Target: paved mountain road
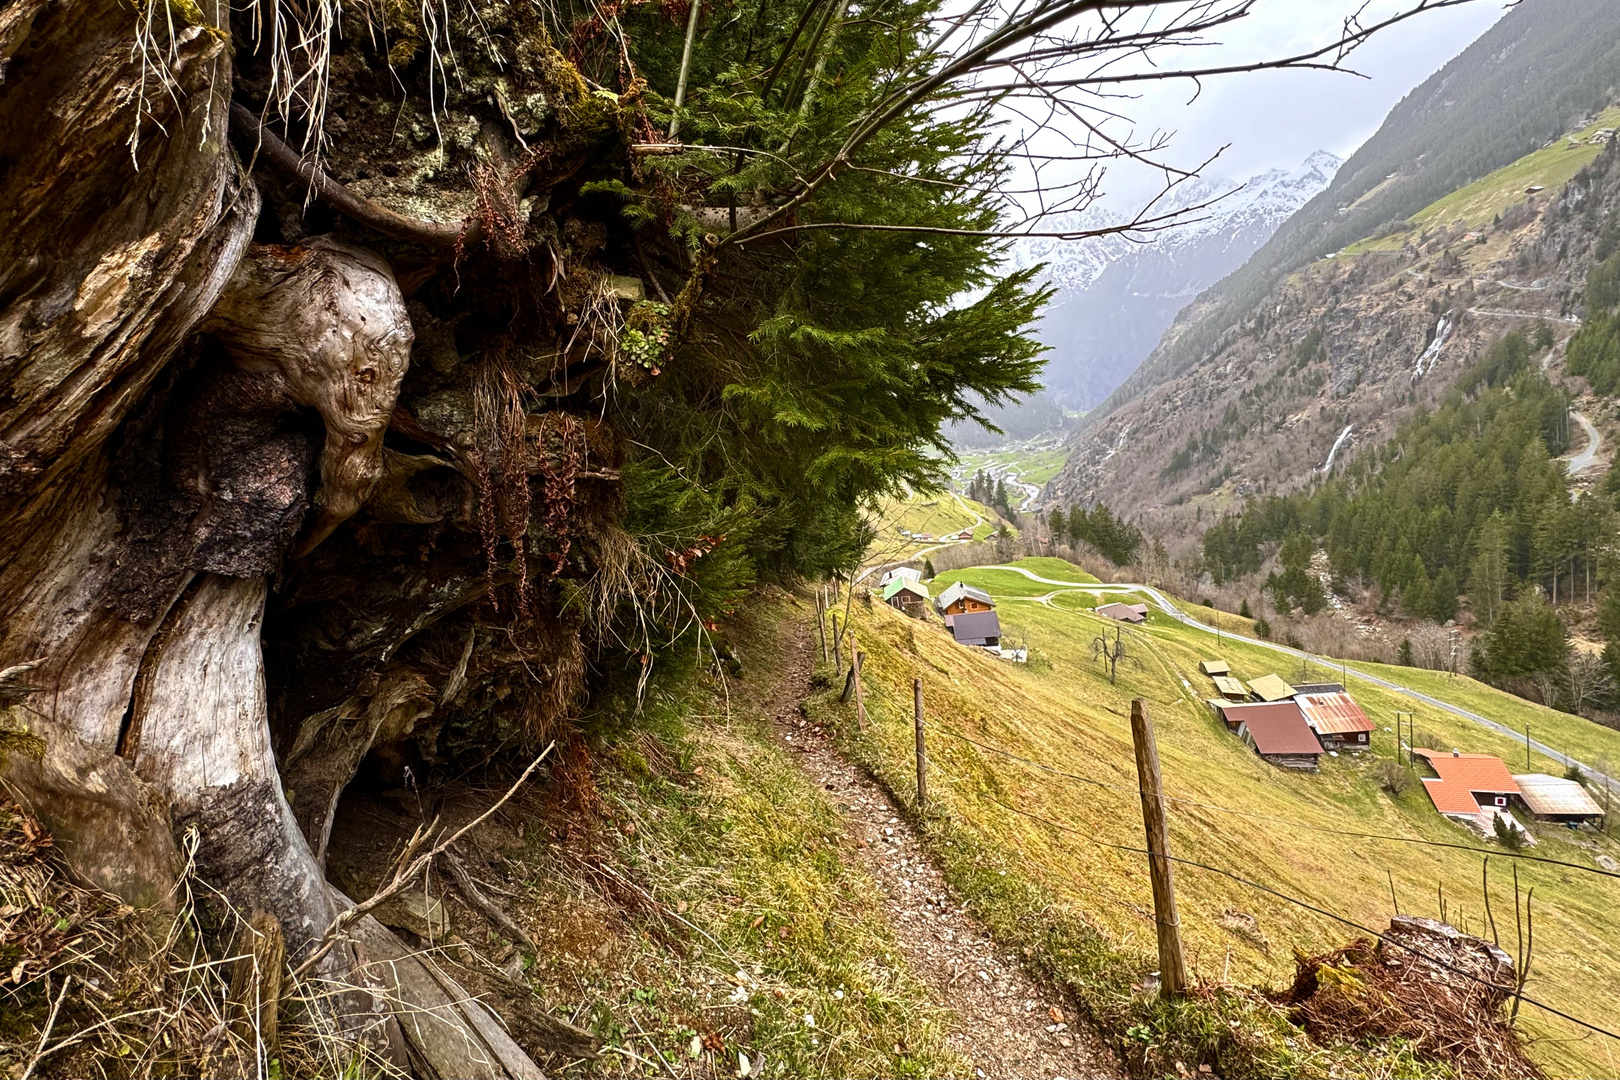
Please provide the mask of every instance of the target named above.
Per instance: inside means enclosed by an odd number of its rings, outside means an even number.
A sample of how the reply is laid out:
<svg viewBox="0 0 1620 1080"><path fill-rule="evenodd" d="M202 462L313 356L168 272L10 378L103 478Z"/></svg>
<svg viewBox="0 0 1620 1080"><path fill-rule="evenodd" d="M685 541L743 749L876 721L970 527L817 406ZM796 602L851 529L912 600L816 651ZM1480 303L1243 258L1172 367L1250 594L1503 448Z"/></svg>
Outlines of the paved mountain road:
<svg viewBox="0 0 1620 1080"><path fill-rule="evenodd" d="M1585 433L1587 441L1586 447L1578 454L1574 455L1567 460L1567 471L1570 476L1577 476L1593 468L1596 463L1596 458L1602 447L1602 435L1587 416L1577 411L1572 411L1571 415L1580 425Z"/></svg>

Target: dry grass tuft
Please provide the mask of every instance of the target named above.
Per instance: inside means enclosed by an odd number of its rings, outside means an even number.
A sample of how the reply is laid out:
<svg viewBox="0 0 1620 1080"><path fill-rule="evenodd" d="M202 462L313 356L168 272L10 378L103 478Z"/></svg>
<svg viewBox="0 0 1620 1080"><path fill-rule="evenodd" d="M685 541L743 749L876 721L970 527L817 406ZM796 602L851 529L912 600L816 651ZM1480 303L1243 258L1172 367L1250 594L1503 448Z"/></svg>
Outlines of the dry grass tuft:
<svg viewBox="0 0 1620 1080"><path fill-rule="evenodd" d="M0 792L0 1073L14 1077L347 1075L387 1075L392 1071L365 1047L323 1025L321 1000L335 991L328 986L298 985L283 1003L279 1040L265 1008L244 1009L236 1003L253 979L253 957L275 952L258 946L264 934L233 909L198 904L193 889L205 889L187 869L177 884L179 911L170 922L138 911L109 895L71 883L56 858L51 839L35 818Z"/></svg>

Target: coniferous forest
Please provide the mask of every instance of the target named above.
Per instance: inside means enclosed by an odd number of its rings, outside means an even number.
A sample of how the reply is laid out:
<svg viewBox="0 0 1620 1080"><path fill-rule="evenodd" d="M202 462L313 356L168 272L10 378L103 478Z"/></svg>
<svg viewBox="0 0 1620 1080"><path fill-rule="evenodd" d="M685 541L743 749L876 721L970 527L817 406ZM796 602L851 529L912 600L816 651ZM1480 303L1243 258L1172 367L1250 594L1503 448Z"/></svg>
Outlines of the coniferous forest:
<svg viewBox="0 0 1620 1080"><path fill-rule="evenodd" d="M1266 584L1280 610L1319 611L1325 599L1319 582L1304 569L1318 543L1329 556L1335 588L1349 593L1367 589L1383 609L1444 624L1465 608L1488 634L1473 656L1479 674L1507 678L1563 668L1563 633L1552 607L1561 602L1591 602L1620 577L1612 554L1617 492L1613 485L1572 498L1563 464L1554 459L1569 448L1568 396L1544 377L1536 361L1551 343L1544 334L1509 334L1500 339L1462 376L1437 409L1414 416L1386 445L1352 463L1343 473L1309 491L1257 500L1241 513L1221 520L1204 535L1203 563L1217 583L1260 571L1265 556L1275 547L1283 572L1270 574Z"/></svg>

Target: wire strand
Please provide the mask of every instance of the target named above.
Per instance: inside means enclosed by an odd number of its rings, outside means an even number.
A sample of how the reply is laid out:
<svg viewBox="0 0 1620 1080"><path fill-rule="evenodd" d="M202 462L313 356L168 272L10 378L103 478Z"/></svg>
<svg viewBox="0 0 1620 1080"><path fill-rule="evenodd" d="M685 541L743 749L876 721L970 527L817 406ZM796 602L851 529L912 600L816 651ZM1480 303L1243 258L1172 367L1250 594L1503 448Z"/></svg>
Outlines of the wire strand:
<svg viewBox="0 0 1620 1080"><path fill-rule="evenodd" d="M1283 817L1238 809L1178 796L1164 795L1165 801L1188 807L1203 809L1285 825L1293 829L1349 838L1377 840L1460 850L1533 862L1586 872L1598 876L1620 879L1620 872L1519 852L1505 851L1489 851L1469 845L1452 842L1331 828L1302 823ZM1139 788L1104 781L1066 771L976 740L934 722L924 720L926 728L970 744L980 749L1075 782L1131 794L1140 794Z"/></svg>
<svg viewBox="0 0 1620 1080"><path fill-rule="evenodd" d="M1001 801L990 795L983 796L1008 811L1039 822L1053 829L1078 836L1095 845L1122 851L1164 858L1168 861L1218 874L1245 886L1265 893L1351 927L1463 977L1499 992L1505 992L1503 987L1386 935L1354 920L1223 868L1166 853L1155 853L1147 849L1100 840L1079 829L1059 823ZM1574 1016L1515 990L1510 989L1507 993L1532 1006L1591 1031L1620 1041L1620 1034Z"/></svg>

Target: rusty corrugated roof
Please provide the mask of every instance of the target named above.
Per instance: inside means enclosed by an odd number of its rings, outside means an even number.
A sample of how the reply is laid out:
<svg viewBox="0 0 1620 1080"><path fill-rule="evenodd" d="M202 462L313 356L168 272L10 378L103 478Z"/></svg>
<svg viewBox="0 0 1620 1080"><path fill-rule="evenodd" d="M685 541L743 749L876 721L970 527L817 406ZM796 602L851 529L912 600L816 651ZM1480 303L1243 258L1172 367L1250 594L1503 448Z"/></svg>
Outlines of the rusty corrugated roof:
<svg viewBox="0 0 1620 1080"><path fill-rule="evenodd" d="M1295 699L1310 726L1319 734L1332 735L1370 732L1375 728L1373 723L1349 694L1344 692L1331 693L1299 694Z"/></svg>

